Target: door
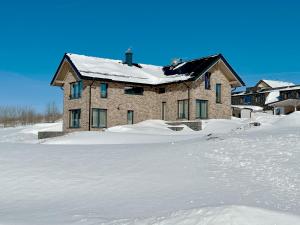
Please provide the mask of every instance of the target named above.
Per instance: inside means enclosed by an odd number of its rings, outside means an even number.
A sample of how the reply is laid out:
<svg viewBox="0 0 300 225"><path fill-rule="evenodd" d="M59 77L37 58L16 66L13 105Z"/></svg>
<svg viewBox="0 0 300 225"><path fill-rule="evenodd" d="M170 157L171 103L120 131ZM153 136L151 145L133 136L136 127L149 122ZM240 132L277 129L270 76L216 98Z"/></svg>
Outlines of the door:
<svg viewBox="0 0 300 225"><path fill-rule="evenodd" d="M162 102L162 120L165 120L166 118L166 102Z"/></svg>
<svg viewBox="0 0 300 225"><path fill-rule="evenodd" d="M127 115L127 123L129 124L133 124L134 120L133 121L134 117L134 111L130 110L128 110Z"/></svg>

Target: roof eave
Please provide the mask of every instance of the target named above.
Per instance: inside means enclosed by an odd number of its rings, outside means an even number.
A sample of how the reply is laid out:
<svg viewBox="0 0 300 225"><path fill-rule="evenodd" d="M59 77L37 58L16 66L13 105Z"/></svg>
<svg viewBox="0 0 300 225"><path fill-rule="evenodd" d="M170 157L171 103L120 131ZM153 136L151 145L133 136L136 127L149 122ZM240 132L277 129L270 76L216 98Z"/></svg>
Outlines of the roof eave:
<svg viewBox="0 0 300 225"><path fill-rule="evenodd" d="M58 67L52 80L50 84L52 86L61 86L63 85L59 85L55 84L55 81L59 72L60 72L60 70L65 60L67 60L69 64L70 64L72 68L75 72L77 76L81 79L83 79L83 77L74 64L70 58L67 53L65 53Z"/></svg>

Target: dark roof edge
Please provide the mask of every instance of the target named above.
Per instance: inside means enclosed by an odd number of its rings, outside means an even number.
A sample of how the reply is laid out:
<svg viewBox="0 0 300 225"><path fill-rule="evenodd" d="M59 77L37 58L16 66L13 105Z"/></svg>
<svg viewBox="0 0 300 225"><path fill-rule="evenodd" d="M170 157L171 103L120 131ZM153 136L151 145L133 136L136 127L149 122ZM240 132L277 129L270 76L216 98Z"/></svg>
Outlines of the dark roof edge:
<svg viewBox="0 0 300 225"><path fill-rule="evenodd" d="M244 82L241 78L230 65L222 54L219 54L219 56L225 64L230 70L239 81L242 85L242 86L246 86Z"/></svg>
<svg viewBox="0 0 300 225"><path fill-rule="evenodd" d="M236 78L241 84L242 86L246 86L242 79L240 77L230 65L225 58L221 53L217 54L216 55L216 59L205 68L202 73L194 77L193 79L196 80L200 77L210 68L220 59L221 59L233 74Z"/></svg>

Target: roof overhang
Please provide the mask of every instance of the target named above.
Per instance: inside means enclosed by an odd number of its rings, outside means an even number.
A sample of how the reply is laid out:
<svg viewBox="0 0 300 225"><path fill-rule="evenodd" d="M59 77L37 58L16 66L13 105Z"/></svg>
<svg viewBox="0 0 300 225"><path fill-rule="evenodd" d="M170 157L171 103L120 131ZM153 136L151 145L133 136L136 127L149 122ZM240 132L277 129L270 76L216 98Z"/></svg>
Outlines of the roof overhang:
<svg viewBox="0 0 300 225"><path fill-rule="evenodd" d="M283 100L275 102L268 104L269 106L278 107L290 107L288 106L296 107L300 106L300 99L285 99L287 100Z"/></svg>
<svg viewBox="0 0 300 225"><path fill-rule="evenodd" d="M54 76L50 84L52 85L50 86L63 86L64 82L64 78L63 75L65 75L67 71L69 71L71 70L76 77L76 79L82 79L82 77L80 73L72 62L67 54L64 54L64 55Z"/></svg>

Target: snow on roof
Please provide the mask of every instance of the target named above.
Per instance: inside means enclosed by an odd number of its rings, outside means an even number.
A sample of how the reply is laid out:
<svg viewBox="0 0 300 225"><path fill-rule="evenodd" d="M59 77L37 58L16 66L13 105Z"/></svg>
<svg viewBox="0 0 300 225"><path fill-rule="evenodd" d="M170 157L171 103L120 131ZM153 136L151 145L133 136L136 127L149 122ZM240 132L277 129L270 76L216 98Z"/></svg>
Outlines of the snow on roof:
<svg viewBox="0 0 300 225"><path fill-rule="evenodd" d="M261 80L264 82L270 86L270 87L274 88L288 86L293 86L296 84L289 82L282 81L270 80Z"/></svg>
<svg viewBox="0 0 300 225"><path fill-rule="evenodd" d="M165 75L162 66L149 65L145 64L138 64L142 67L133 66L129 66L125 64L120 60L116 60L94 57L87 56L67 53L67 55L75 66L82 76L85 76L94 78L111 79L109 80L128 82L136 83L153 84L160 84L173 82L178 81L183 81L188 79L192 77L185 74Z"/></svg>
<svg viewBox="0 0 300 225"><path fill-rule="evenodd" d="M232 105L233 108L245 109L249 109L253 111L263 111L263 108L259 106L249 105Z"/></svg>
<svg viewBox="0 0 300 225"><path fill-rule="evenodd" d="M271 91L266 98L265 103L266 104L268 104L278 101L280 96L280 90L273 90L275 91Z"/></svg>

